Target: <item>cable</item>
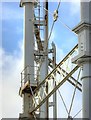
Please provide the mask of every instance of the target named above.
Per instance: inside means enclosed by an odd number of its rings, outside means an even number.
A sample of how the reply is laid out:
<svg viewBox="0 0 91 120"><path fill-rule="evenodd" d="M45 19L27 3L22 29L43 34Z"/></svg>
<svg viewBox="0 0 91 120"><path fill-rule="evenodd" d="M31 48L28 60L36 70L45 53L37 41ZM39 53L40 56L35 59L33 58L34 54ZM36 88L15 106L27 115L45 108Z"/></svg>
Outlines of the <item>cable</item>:
<svg viewBox="0 0 91 120"><path fill-rule="evenodd" d="M72 29L67 25L59 18L58 20L61 24L65 25L63 26L65 27L77 36L77 34L76 33L72 31ZM50 11L43 7L43 9L49 13L49 14L53 16L53 15ZM60 1L58 5L57 10L57 12L60 6L61 0ZM39 2L35 0L37 3Z"/></svg>
<svg viewBox="0 0 91 120"><path fill-rule="evenodd" d="M65 26L63 27L67 27L66 28L77 36L78 35L74 32L73 32L71 28L67 25L59 18L58 21ZM53 16L53 14L48 10L46 10L45 8L43 9L49 12L48 13Z"/></svg>
<svg viewBox="0 0 91 120"><path fill-rule="evenodd" d="M43 9L52 15L53 15L50 11L43 7Z"/></svg>
<svg viewBox="0 0 91 120"><path fill-rule="evenodd" d="M50 31L50 33L48 38L48 42L49 41L53 30L54 24L55 23L54 20Z"/></svg>
<svg viewBox="0 0 91 120"><path fill-rule="evenodd" d="M65 103L63 98L59 90L58 88L58 90L59 94L62 100L67 113L68 113L68 110Z"/></svg>
<svg viewBox="0 0 91 120"><path fill-rule="evenodd" d="M57 20L58 16L58 11L60 6L61 0L59 0L59 3L57 8L54 12L53 17L54 17L54 21L53 21L50 33L48 39L49 40L51 36L53 30L54 24Z"/></svg>
<svg viewBox="0 0 91 120"><path fill-rule="evenodd" d="M59 18L58 21L65 26L63 27L67 27L66 28L77 36L78 35L74 32L73 32L71 28L67 25Z"/></svg>
<svg viewBox="0 0 91 120"><path fill-rule="evenodd" d="M58 15L58 10L60 6L61 0L60 0L57 8L54 12L53 16L54 18L50 32L48 39L45 41L47 42L46 45L46 49L44 50L47 50L47 46L48 42L49 41L53 31L53 26L54 28L55 21L57 21ZM75 88L72 100L71 105L69 111L68 113L68 111L64 101L60 93L59 93L63 101L65 107L68 114L69 115L71 111L73 102L74 100L75 93L76 91L76 87ZM60 22L68 29L72 32L74 33L69 26L68 26L59 19L59 23ZM45 10L52 15L52 13L50 11L43 7L44 11ZM78 76L78 80L79 78L80 73ZM76 85L77 87L78 81ZM38 2L37 1L37 3L38 3Z"/></svg>
<svg viewBox="0 0 91 120"><path fill-rule="evenodd" d="M70 116L71 111L74 99L76 93L76 89L78 84L79 76L80 78L81 69L81 67L78 74L78 76L77 81L75 87L72 99L69 111L68 116Z"/></svg>
<svg viewBox="0 0 91 120"><path fill-rule="evenodd" d="M70 27L63 22L62 21L59 17L58 21L62 24L65 26L63 27L66 27L69 31L73 32L77 37L77 35L75 32L74 33ZM49 13L49 14L53 16L53 15L50 11L45 8L43 9ZM57 12L60 6L61 0L58 5L57 10Z"/></svg>
<svg viewBox="0 0 91 120"><path fill-rule="evenodd" d="M59 9L61 2L61 0L60 0L58 5L57 10Z"/></svg>
<svg viewBox="0 0 91 120"><path fill-rule="evenodd" d="M66 28L77 36L78 35L74 32L73 32L71 28L67 25L59 18L58 21L62 24L63 24L65 28L66 26ZM48 42L49 41L52 34L53 29L55 21L53 21L50 33L48 39L47 44ZM53 16L53 14L48 10L44 7L42 8L49 13L49 14ZM58 6L56 10L56 12L58 12L59 6L60 8L61 1L62 0L60 0ZM39 4L39 2L35 0L38 4ZM41 7L41 6L40 5L40 7ZM59 13L57 13L57 14L58 14ZM58 16L57 15L57 17L58 17Z"/></svg>
<svg viewBox="0 0 91 120"><path fill-rule="evenodd" d="M54 25L55 21L53 21L50 34L49 33L48 41L50 39ZM61 0L59 0L59 2L58 6L56 10L56 11L58 15L58 10L60 6ZM42 8L53 16L53 14L48 10L44 7ZM38 4L40 3L36 0L35 0ZM40 4L39 6L41 7ZM56 17L57 17L57 16L56 15Z"/></svg>
<svg viewBox="0 0 91 120"><path fill-rule="evenodd" d="M44 50L47 50L47 46L48 42L50 39L53 31L53 27L54 27L56 20L57 22L58 15L58 11L60 6L61 0L59 0L59 3L57 8L54 12L54 14L53 14L50 12L49 12L50 11L45 8L43 9L48 11L46 12L48 12L54 17L54 18L51 28L49 36L47 41L45 42L47 42L46 45L46 49Z"/></svg>
<svg viewBox="0 0 91 120"><path fill-rule="evenodd" d="M81 108L81 110L77 112L77 114L72 118L75 118L82 110Z"/></svg>
<svg viewBox="0 0 91 120"><path fill-rule="evenodd" d="M51 14L54 18L50 32L50 33L47 40L45 40L46 44L45 53L47 51L48 45L47 45L49 40L50 40L53 30L54 25L57 20L58 16L58 10L60 6L61 0L59 0L59 3L57 8L54 12L54 15L48 10L44 7L43 8L44 10ZM36 4L39 4L40 8L41 7L38 1L36 0L34 0L38 3Z"/></svg>

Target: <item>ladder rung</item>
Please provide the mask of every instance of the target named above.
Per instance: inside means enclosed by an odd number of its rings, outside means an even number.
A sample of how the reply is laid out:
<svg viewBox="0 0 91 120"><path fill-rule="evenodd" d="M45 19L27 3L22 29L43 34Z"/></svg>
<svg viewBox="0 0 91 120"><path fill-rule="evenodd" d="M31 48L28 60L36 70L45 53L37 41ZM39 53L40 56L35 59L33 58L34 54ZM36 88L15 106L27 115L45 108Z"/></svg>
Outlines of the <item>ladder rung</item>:
<svg viewBox="0 0 91 120"><path fill-rule="evenodd" d="M43 26L47 24L46 23L45 20L40 20L42 21L36 20L34 20L34 24L37 25Z"/></svg>
<svg viewBox="0 0 91 120"><path fill-rule="evenodd" d="M36 16L36 18L42 18L43 20L43 17Z"/></svg>
<svg viewBox="0 0 91 120"><path fill-rule="evenodd" d="M45 29L34 28L35 30L35 32L39 30L43 30Z"/></svg>

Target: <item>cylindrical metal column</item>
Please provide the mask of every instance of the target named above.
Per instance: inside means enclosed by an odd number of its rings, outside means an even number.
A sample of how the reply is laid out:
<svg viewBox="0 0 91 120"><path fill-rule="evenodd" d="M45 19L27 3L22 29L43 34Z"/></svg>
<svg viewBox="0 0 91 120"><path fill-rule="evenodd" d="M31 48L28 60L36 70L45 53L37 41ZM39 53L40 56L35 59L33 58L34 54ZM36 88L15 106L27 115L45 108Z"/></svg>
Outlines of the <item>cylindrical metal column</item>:
<svg viewBox="0 0 91 120"><path fill-rule="evenodd" d="M34 34L33 30L34 24L33 25L34 13L33 6L34 4L32 0L21 0L21 7L24 7L24 68L28 67L27 68L26 70L25 68L24 75L25 75L24 80L25 80L24 82L31 80L30 81L30 86L33 87L31 86L36 86L36 81L34 81ZM22 118L27 117L27 118L32 117L29 114L30 108L31 110L33 106L33 102L32 97L33 97L30 93L26 93L26 91L23 96L23 111Z"/></svg>
<svg viewBox="0 0 91 120"><path fill-rule="evenodd" d="M89 2L81 2L81 21L85 23L88 23L89 25L89 27L88 28L84 27L86 28L82 30L84 30L84 34L87 34L82 36L85 37L84 42L83 40L84 46L84 48L87 53L86 55L85 53L85 58L81 59L81 63L83 67L82 72L82 87L83 87L82 91L83 89L82 93L82 97L83 103L82 101L83 105L82 103L83 111L83 118L89 118L91 120L91 25L90 27L91 21L91 1Z"/></svg>
<svg viewBox="0 0 91 120"><path fill-rule="evenodd" d="M82 92L82 114L83 112L82 117L85 118L89 118L87 119L91 120L91 1L86 2L82 2L84 1L82 0L81 5L81 21L79 25L75 28L74 27L74 31L78 34L78 42L79 54L76 58L75 61L79 62L77 63L82 66L82 89L83 87Z"/></svg>
<svg viewBox="0 0 91 120"><path fill-rule="evenodd" d="M82 84L83 88L82 91L83 89L82 95L83 105L82 103L83 109L83 116L82 114L83 118L89 118L89 120L91 120L91 59L88 59L87 63L86 61L84 61L83 66L82 80Z"/></svg>
<svg viewBox="0 0 91 120"><path fill-rule="evenodd" d="M91 14L90 16L91 12L91 6L90 8L91 4L91 1L89 0L86 1L88 2L84 1L86 2L81 2L81 22L90 23L91 25ZM84 0L80 0L82 1Z"/></svg>
<svg viewBox="0 0 91 120"><path fill-rule="evenodd" d="M33 25L33 20L34 16L33 9L33 3L29 2L30 3L24 3L24 67L29 66L29 73L31 74L30 78L31 77L30 83L33 84L34 82L34 40Z"/></svg>
<svg viewBox="0 0 91 120"><path fill-rule="evenodd" d="M30 84L31 86L34 85L34 40L33 25L33 15L34 17L33 8L33 3L31 2L25 2L24 5L24 67L29 66L30 81ZM29 111L31 107L30 105L34 104L30 102L33 102L29 100L31 100L31 99L28 94L25 93L24 98L24 113L26 113L26 115Z"/></svg>

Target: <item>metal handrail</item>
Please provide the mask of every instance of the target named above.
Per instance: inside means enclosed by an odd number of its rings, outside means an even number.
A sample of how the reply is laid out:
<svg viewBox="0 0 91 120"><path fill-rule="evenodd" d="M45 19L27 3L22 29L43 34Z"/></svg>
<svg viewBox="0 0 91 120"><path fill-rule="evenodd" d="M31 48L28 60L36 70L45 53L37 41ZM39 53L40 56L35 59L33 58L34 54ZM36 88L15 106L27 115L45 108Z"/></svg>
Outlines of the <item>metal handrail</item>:
<svg viewBox="0 0 91 120"><path fill-rule="evenodd" d="M29 81L30 80L31 75L34 75L34 80L36 80L37 79L37 76L41 76L35 73L35 74L31 74L31 73L29 73L30 71L27 70L29 69L30 67L38 67L38 66L31 66L31 65L28 65L22 70L22 72L21 72L21 87L24 85L24 83L26 83L26 81ZM26 80L25 79L26 79ZM25 81L24 81L25 80Z"/></svg>

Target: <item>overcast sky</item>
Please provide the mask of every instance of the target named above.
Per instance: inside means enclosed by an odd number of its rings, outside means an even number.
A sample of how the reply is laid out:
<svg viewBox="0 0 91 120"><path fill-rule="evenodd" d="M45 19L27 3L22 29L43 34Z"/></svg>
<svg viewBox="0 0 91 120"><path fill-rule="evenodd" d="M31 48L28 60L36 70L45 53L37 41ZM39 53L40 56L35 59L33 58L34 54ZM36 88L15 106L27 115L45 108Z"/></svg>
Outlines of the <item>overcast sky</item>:
<svg viewBox="0 0 91 120"><path fill-rule="evenodd" d="M0 79L0 88L4 87L2 88L4 89L0 90L0 94L3 96L0 95L0 100L1 101L2 98L2 103L0 101L0 104L0 109L2 104L2 111L1 109L0 112L0 118L10 117L10 118L14 117L12 118L18 117L20 112L22 112L22 102L20 96L18 95L20 84L20 74L23 68L23 8L21 8L20 9L18 0L16 1L16 0L12 2L12 0L9 1L0 3L0 9L3 8L0 11L0 15L2 15L0 18L0 22L2 26L0 26L2 29L1 33L2 37L1 42L2 40L2 44L0 44L0 68L2 69L2 73L0 73L0 76L2 76L2 79ZM77 44L77 40L78 40L77 36L70 31L61 24L60 20L62 21L70 27L71 29L75 27L80 21L80 6L79 2L74 2L71 0L73 2L68 2L66 1L68 0L61 0L66 2L62 2L61 3L59 11L59 19L55 24L52 35L50 40L50 44L53 40L55 42L57 49L57 63ZM52 1L50 4L49 2L49 10L52 14L56 8L58 4L57 2L53 3ZM81 95L78 91L78 96L80 96L79 99L77 96L76 100L76 104L78 107L78 109L74 111L76 112L81 107ZM49 31L53 20L53 18L49 13ZM68 99L71 94L70 91L66 91L66 94L68 94L68 98L67 96L64 96L67 103L67 97ZM70 85L67 83L66 85L65 83L63 90L65 90L68 86L68 89ZM61 112L64 118L65 115L65 112ZM58 111L58 116L61 117L60 111L59 113ZM60 101L58 96L58 104L60 104ZM71 86L70 89L72 89ZM75 112L71 113L74 114L74 113ZM79 114L78 118L80 116ZM76 0L78 1L80 0ZM1 115L2 113L2 117Z"/></svg>

